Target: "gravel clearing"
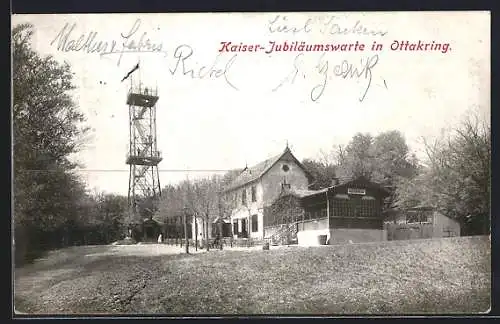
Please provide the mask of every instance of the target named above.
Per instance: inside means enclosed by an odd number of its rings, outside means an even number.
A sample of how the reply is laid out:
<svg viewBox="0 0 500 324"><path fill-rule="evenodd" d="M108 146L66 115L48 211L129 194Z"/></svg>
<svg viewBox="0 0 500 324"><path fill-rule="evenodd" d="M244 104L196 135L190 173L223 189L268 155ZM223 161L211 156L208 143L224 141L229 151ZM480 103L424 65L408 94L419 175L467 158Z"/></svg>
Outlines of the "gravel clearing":
<svg viewBox="0 0 500 324"><path fill-rule="evenodd" d="M490 308L491 280L491 245L488 237L463 237L459 238L437 239L314 247L282 247L264 251L260 248L200 251L185 255L182 247L153 244L94 246L75 247L54 251L34 264L15 270L15 307L20 312L39 314L286 314L420 314L439 313L450 314L486 312Z"/></svg>

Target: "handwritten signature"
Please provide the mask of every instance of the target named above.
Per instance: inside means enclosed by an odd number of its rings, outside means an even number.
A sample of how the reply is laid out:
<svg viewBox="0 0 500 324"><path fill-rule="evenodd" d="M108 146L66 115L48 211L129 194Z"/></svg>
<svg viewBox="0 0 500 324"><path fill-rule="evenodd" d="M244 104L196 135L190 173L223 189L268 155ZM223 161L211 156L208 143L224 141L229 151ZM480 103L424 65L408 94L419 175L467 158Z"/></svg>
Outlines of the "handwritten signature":
<svg viewBox="0 0 500 324"><path fill-rule="evenodd" d="M88 33L83 33L78 36L74 33L77 23L70 24L66 23L49 45L53 46L57 41L57 50L64 52L76 52L97 53L101 56L114 55L118 55L117 65L119 66L122 58L125 53L145 53L149 52L167 54L163 49L163 42L156 42L149 38L147 31L139 32L142 23L141 19L136 19L131 28L126 33L120 33L121 39L121 43L114 40L104 40L98 38L99 34L97 31L91 31Z"/></svg>
<svg viewBox="0 0 500 324"><path fill-rule="evenodd" d="M286 33L290 34L318 32L322 34L331 35L355 35L378 36L384 36L389 32L386 30L367 28L360 20L356 20L354 23L344 24L338 21L339 17L333 16L323 16L325 15L309 17L298 23L295 21L290 21L286 15L276 15L274 18L268 21L267 28L270 33Z"/></svg>
<svg viewBox="0 0 500 324"><path fill-rule="evenodd" d="M229 72L235 61L237 56L236 54L231 57L224 63L224 55L219 54L211 64L199 66L194 60L194 50L190 45L184 44L177 46L173 51L169 52L165 50L162 42L156 42L147 36L147 32L139 32L141 25L141 20L137 18L131 28L125 33L120 33L121 39L121 44L115 40L103 40L98 39L99 33L95 31L78 35L74 33L77 23L70 24L66 23L49 45L54 46L57 42L57 50L64 52L82 52L90 54L98 54L102 57L113 55L118 55L117 65L119 66L122 58L124 54L137 53L161 53L166 58L172 59L173 66L168 70L172 76L179 75L190 77L192 79L216 79L223 78L229 86L237 90L238 88L230 81Z"/></svg>
<svg viewBox="0 0 500 324"><path fill-rule="evenodd" d="M175 60L173 68L168 68L172 76L179 74L191 77L193 79L205 79L210 78L217 79L223 77L227 84L234 89L238 90L234 83L229 80L229 72L237 57L237 54L233 55L225 64L223 62L223 67L220 65L222 54L217 55L214 61L209 65L204 65L200 67L194 66L193 57L194 51L192 47L186 44L184 44L177 47L174 51L173 56Z"/></svg>
<svg viewBox="0 0 500 324"><path fill-rule="evenodd" d="M313 87L310 92L310 99L314 102L318 101L323 95L329 81L333 77L337 77L343 79L348 79L365 80L365 85L358 101L363 102L365 99L368 92L372 85L373 73L374 69L379 62L379 58L378 54L360 60L359 66L344 59L339 63L332 65L330 63L326 58L325 54L322 54L317 64L313 67L313 72L317 73L321 76L322 80L321 82ZM292 72L287 75L272 91L275 92L286 84L293 84L298 76L305 78L308 76L304 70L303 65L304 53L300 53L295 57ZM384 79L384 85L387 89L387 84Z"/></svg>
<svg viewBox="0 0 500 324"><path fill-rule="evenodd" d="M80 52L98 54L102 57L114 55L118 55L117 65L119 66L123 55L130 53L161 53L168 61L168 71L173 77L178 75L196 79L222 79L233 89L240 90L231 80L231 71L237 59L237 54L229 57L220 52L211 63L202 65L195 58L195 51L190 45L186 44L179 45L172 51L167 52L162 43L151 39L146 31L141 31L141 19L136 19L133 25L124 33L120 33L121 41L99 39L99 33L95 31L79 34L75 33L76 23L70 24L65 24L49 45L57 44L57 50L64 52ZM312 71L316 76L320 76L322 81L314 86L310 92L310 99L315 102L322 97L329 82L333 77L345 79L365 80L365 86L359 101L364 101L371 86L375 67L380 63L378 54L362 59L357 63L353 63L347 60L343 60L336 64L332 64L326 57L326 53L324 53ZM306 78L306 73L303 67L305 53L300 53L295 58L292 71L271 91L275 92L286 84L293 84L298 76ZM309 19L303 29L290 29L273 27L272 32L310 32L313 26ZM286 18L279 15L271 22L271 25ZM383 32L373 32L383 35ZM350 32L358 30L353 28ZM385 80L383 85L387 88Z"/></svg>

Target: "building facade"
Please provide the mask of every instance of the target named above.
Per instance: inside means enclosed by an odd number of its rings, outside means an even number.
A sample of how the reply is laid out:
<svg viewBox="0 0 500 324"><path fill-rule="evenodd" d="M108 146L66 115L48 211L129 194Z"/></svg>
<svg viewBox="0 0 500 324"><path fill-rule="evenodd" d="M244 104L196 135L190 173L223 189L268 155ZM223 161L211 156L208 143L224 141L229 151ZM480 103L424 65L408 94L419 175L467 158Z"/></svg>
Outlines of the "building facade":
<svg viewBox="0 0 500 324"><path fill-rule="evenodd" d="M285 234L292 237L296 235L298 244L307 246L327 243L332 244L348 242L362 242L383 241L387 239L387 233L384 227L384 217L383 212L384 199L390 194L387 190L379 185L364 178L357 179L316 191L287 188L280 197L268 210L269 230L265 232L274 236Z"/></svg>
<svg viewBox="0 0 500 324"><path fill-rule="evenodd" d="M390 219L385 221L385 227L388 233L388 240L395 240L434 238L451 237L460 236L461 232L461 227L459 222L437 211L431 207L420 206L420 207L411 208L406 210L393 211Z"/></svg>
<svg viewBox="0 0 500 324"><path fill-rule="evenodd" d="M234 238L246 238L263 239L265 235L264 225L265 221L265 215L264 211L266 207L271 205L281 194L283 186L289 186L298 189L307 189L312 178L305 168L292 153L288 146L285 150L280 154L251 167L246 167L224 191L225 199L231 203L231 231Z"/></svg>

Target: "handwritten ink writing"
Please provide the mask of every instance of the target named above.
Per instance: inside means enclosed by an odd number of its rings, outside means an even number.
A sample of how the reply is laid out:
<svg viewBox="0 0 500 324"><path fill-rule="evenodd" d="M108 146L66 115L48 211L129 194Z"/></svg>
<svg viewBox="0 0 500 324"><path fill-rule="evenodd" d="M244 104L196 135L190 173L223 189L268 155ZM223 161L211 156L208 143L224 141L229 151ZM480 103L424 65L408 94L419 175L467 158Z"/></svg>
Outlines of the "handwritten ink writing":
<svg viewBox="0 0 500 324"><path fill-rule="evenodd" d="M302 59L304 55L304 53L299 53L295 58L293 64L293 68L292 72L285 77L272 91L275 92L285 84L288 82L288 83L293 84L300 70L301 72L302 70L301 63L303 62ZM303 72L301 74L305 79L305 73Z"/></svg>
<svg viewBox="0 0 500 324"><path fill-rule="evenodd" d="M126 33L120 33L121 38L123 39L121 50L106 52L101 53L101 56L113 54L119 54L119 57L117 63L119 65L124 54L125 53L142 53L146 52L159 53L166 53L162 51L163 45L161 42L157 43L153 42L147 35L146 31L143 32L138 39L133 36L137 36L141 25L141 20L137 18L130 30Z"/></svg>
<svg viewBox="0 0 500 324"><path fill-rule="evenodd" d="M157 53L164 53L162 42L155 42L147 36L148 34L145 30L140 34L141 20L137 18L131 28L125 33L120 33L121 39L121 44L115 40L98 40L99 33L96 31L91 31L88 33L83 33L78 36L74 35L75 28L78 27L76 23L71 24L66 23L49 45L53 46L57 41L57 50L65 52L77 52L96 53L102 56L119 54L117 65L119 65L124 54L129 53L144 53L148 52Z"/></svg>
<svg viewBox="0 0 500 324"><path fill-rule="evenodd" d="M310 33L317 32L328 35L347 35L384 36L389 32L383 30L372 29L367 27L359 20L357 20L353 23L341 23L338 16L315 16L309 17L305 20L295 19L295 21L290 21L286 15L277 15L267 23L267 30L271 33L283 33L295 35L301 33Z"/></svg>
<svg viewBox="0 0 500 324"><path fill-rule="evenodd" d="M367 58L361 59L359 65L352 63L345 59L338 63L333 65L325 58L325 54L323 54L312 70L315 73L319 74L322 78L320 83L316 84L310 91L310 98L314 103L322 97L330 79L334 77L346 80L349 79L366 80L365 86L359 99L360 102L364 101L368 92L372 85L373 73L374 68L379 62L379 56L376 54ZM304 53L300 53L295 57L292 72L285 77L273 91L276 91L286 83L293 84L299 74L305 79L308 75L302 66Z"/></svg>
<svg viewBox="0 0 500 324"><path fill-rule="evenodd" d="M277 15L274 19L270 20L268 26L268 30L272 33L278 32L279 33L290 33L295 34L301 32L309 33L312 29L313 19L309 17L304 23L304 24L298 27L294 26L288 26L287 16Z"/></svg>
<svg viewBox="0 0 500 324"><path fill-rule="evenodd" d="M129 32L125 34L121 33L121 37L123 38L123 49L120 55L120 60L124 52L162 52L163 43L155 43L149 38L147 38L147 32L143 32L138 40L132 37L138 33L141 24L141 20L137 19L132 27Z"/></svg>
<svg viewBox="0 0 500 324"><path fill-rule="evenodd" d="M96 40L99 32L91 31L87 34L80 34L80 36L76 38L72 37L77 24L75 23L72 24L66 23L49 45L53 46L57 42L56 50L64 52L76 52L83 51L87 53L97 53L110 52L114 51L116 44L115 40L108 41L100 40Z"/></svg>
<svg viewBox="0 0 500 324"><path fill-rule="evenodd" d="M342 62L333 66L333 75L345 79L365 79L367 82L361 97L358 99L361 103L365 98L372 83L373 73L372 71L379 61L379 56L376 54L369 58L360 60L360 66L355 65L346 60L342 60ZM328 82L329 64L328 60L324 60L324 55L322 55L319 62L316 67L318 71L323 77L323 81L312 89L311 94L311 101L317 101L322 96Z"/></svg>
<svg viewBox="0 0 500 324"><path fill-rule="evenodd" d="M338 17L332 16L323 23L319 33L325 34L336 35L354 35L377 36L384 36L389 32L382 30L375 30L366 28L361 22L362 21L358 20L351 26L346 27L345 25L341 25L340 22L335 22Z"/></svg>
<svg viewBox="0 0 500 324"><path fill-rule="evenodd" d="M220 54L217 56L210 66L192 67L195 64L192 59L194 51L191 46L184 44L177 47L174 51L175 65L168 70L172 76L179 74L191 77L193 79L202 79L209 78L216 79L223 77L227 84L234 89L237 90L239 89L230 81L229 74L231 68L234 63L237 56L235 53L221 68L219 63L221 56Z"/></svg>

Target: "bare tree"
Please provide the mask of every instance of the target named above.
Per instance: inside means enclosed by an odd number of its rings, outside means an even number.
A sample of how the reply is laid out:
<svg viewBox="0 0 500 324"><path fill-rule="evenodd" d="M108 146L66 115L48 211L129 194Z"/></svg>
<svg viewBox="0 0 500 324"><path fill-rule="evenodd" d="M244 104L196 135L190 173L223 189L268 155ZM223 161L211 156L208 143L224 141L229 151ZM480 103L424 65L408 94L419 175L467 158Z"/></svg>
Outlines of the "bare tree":
<svg viewBox="0 0 500 324"><path fill-rule="evenodd" d="M397 192L397 203L402 206L407 206L418 202L432 206L449 216L458 219L464 226L465 234L484 234L489 232L490 215L489 217L490 204L491 176L490 172L491 160L491 130L488 122L480 117L477 113L470 113L459 126L446 133L439 139L432 142L424 141L427 155L425 166L415 178L399 186Z"/></svg>
<svg viewBox="0 0 500 324"><path fill-rule="evenodd" d="M202 218L205 230L204 236L207 252L209 249L209 232L211 223L218 215L220 207L219 202L220 182L217 176L198 180L193 183L193 192L192 203L194 212Z"/></svg>

